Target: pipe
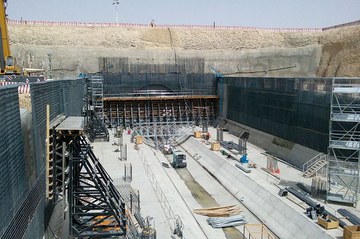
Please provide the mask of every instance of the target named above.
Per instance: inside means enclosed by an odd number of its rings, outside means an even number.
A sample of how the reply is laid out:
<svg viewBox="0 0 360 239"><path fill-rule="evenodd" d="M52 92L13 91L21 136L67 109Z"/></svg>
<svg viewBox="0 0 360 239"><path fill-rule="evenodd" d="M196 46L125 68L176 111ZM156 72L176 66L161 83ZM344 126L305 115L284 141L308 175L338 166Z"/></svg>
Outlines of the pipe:
<svg viewBox="0 0 360 239"><path fill-rule="evenodd" d="M303 201L311 207L316 208L316 206L320 205L320 204L315 202L309 198L305 195L301 193L297 190L291 187L288 187L287 190L299 199ZM335 218L339 221L339 225L342 227L347 226L347 224L346 223L342 221L337 217L333 214L326 210L324 210L322 214L326 216L329 216Z"/></svg>
<svg viewBox="0 0 360 239"><path fill-rule="evenodd" d="M346 209L338 209L337 212L338 212L343 216L347 218L352 224L356 225L360 225L360 218L353 214L349 211Z"/></svg>

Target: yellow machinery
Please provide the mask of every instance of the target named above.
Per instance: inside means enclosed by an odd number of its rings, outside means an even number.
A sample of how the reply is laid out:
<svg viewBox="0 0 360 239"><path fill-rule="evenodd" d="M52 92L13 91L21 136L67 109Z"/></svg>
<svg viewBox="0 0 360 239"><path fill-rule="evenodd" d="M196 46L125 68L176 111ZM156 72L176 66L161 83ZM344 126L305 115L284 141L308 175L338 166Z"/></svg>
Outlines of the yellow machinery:
<svg viewBox="0 0 360 239"><path fill-rule="evenodd" d="M1 37L0 58L0 75L6 75L19 74L21 73L21 69L17 66L16 65L15 59L11 56L10 49L7 26L6 11L6 6L7 0L3 0L1 1L0 12L0 24L1 32L0 30Z"/></svg>

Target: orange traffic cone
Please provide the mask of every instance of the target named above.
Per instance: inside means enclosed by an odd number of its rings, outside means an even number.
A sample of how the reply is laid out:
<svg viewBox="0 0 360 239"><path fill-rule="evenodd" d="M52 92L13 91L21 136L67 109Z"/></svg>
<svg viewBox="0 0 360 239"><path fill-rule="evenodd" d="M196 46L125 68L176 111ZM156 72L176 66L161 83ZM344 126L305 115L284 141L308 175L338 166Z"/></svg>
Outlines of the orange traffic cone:
<svg viewBox="0 0 360 239"><path fill-rule="evenodd" d="M280 174L280 170L281 169L277 168L276 173L279 174Z"/></svg>
<svg viewBox="0 0 360 239"><path fill-rule="evenodd" d="M273 166L271 172L273 174L275 174L275 171Z"/></svg>

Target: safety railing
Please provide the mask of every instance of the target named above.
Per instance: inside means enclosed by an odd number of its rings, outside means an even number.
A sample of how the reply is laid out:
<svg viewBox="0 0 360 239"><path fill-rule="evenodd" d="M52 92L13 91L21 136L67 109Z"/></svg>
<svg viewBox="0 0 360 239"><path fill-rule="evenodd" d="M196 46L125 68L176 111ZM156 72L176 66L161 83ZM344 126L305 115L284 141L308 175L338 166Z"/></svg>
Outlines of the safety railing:
<svg viewBox="0 0 360 239"><path fill-rule="evenodd" d="M317 154L315 157L314 157L305 163L304 163L302 168L302 172L304 172L309 168L315 163L319 160L325 157L326 155L322 153Z"/></svg>
<svg viewBox="0 0 360 239"><path fill-rule="evenodd" d="M67 22L45 21L23 20L8 20L8 24L27 25L32 25L55 26L71 26L94 27L130 27L153 28L182 28L205 29L228 29L251 30L260 30L278 32L321 32L323 28L264 28L256 27L234 26L208 25L181 24L177 25L167 24L157 24L153 26L149 24L120 23L97 23L75 22Z"/></svg>
<svg viewBox="0 0 360 239"><path fill-rule="evenodd" d="M138 151L146 172L149 178L158 199L165 215L168 220L170 227L173 233L175 230L176 220L179 220L179 218L174 212L167 198L161 188L151 168L146 159L146 157L143 151L141 150ZM169 223L172 222L174 223Z"/></svg>
<svg viewBox="0 0 360 239"><path fill-rule="evenodd" d="M248 239L276 239L276 237L262 224L246 224L243 229L243 238Z"/></svg>

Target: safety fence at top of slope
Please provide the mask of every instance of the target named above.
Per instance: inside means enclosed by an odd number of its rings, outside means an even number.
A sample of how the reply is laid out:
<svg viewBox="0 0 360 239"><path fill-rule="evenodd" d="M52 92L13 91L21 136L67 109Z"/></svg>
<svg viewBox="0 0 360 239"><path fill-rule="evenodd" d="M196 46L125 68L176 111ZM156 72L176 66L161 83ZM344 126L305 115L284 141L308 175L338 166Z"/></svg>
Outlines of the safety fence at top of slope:
<svg viewBox="0 0 360 239"><path fill-rule="evenodd" d="M18 93L21 94L30 94L31 92L30 87L30 83L46 81L48 79L47 78L43 76L37 77L32 77L34 76L28 77L19 77L15 75L14 76L8 75L6 77L5 75L6 81L0 80L0 88L1 86L12 85L18 85Z"/></svg>
<svg viewBox="0 0 360 239"><path fill-rule="evenodd" d="M342 24L332 26L321 29L324 31L333 29L337 29L340 28L353 26L360 25L360 20L356 21L355 21Z"/></svg>
<svg viewBox="0 0 360 239"><path fill-rule="evenodd" d="M48 26L71 26L94 27L128 27L151 28L181 28L204 29L222 29L245 30L259 30L263 31L284 32L320 32L324 29L320 28L263 28L255 27L233 26L209 25L177 25L157 24L152 26L151 24L144 24L122 23L96 23L74 22L66 22L46 21L10 20L8 20L8 24L19 25L25 25Z"/></svg>

